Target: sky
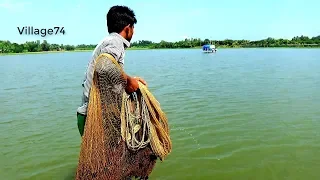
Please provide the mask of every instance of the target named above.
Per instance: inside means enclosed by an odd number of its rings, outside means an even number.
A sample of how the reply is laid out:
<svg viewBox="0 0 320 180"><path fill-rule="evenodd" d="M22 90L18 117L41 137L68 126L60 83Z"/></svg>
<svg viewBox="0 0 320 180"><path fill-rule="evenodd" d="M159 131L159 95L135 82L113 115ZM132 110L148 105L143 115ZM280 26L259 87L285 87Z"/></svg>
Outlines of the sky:
<svg viewBox="0 0 320 180"><path fill-rule="evenodd" d="M110 7L114 5L125 5L134 10L138 22L135 26L135 32L132 41L143 40L150 40L156 42L163 40L168 41L178 41L187 38L195 38L220 40L229 39L239 39L256 40L270 37L279 38L291 38L298 35L316 36L320 35L320 0L314 0L218 0L195 1L191 0L78 0L0 0L0 15L1 19L0 40L7 40L18 43L23 43L27 41L40 40L46 40L50 43L67 44L75 45L82 44L96 44L108 34L106 23L106 15ZM49 35L45 37L34 35L20 35L17 27L21 28L25 26L32 26L39 29L47 29L55 27L64 27L65 34Z"/></svg>

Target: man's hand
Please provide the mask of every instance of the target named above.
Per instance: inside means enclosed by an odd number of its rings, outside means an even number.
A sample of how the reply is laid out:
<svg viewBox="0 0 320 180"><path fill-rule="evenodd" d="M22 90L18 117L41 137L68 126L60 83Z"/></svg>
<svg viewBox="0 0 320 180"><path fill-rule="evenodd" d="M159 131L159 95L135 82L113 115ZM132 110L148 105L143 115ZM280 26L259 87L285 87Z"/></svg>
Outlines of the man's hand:
<svg viewBox="0 0 320 180"><path fill-rule="evenodd" d="M140 82L146 86L147 86L147 84L145 80L139 77L134 77L136 80Z"/></svg>
<svg viewBox="0 0 320 180"><path fill-rule="evenodd" d="M137 91L137 90L139 87L138 81L139 82L140 82L146 86L147 86L147 85L146 81L139 77L133 77L133 78L124 73L124 75L123 73L124 77L127 81L127 87L125 89L127 93L131 93Z"/></svg>
<svg viewBox="0 0 320 180"><path fill-rule="evenodd" d="M134 78L132 78L128 76L127 77L127 87L125 89L127 93L131 93L136 91L139 87L138 81Z"/></svg>

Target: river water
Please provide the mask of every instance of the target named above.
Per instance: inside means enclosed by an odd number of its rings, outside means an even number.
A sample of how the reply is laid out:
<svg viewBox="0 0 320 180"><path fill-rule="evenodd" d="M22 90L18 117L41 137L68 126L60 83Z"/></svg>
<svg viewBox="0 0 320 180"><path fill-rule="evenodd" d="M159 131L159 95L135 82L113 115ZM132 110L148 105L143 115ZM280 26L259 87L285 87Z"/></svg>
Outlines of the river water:
<svg viewBox="0 0 320 180"><path fill-rule="evenodd" d="M204 54L199 50L145 50L127 51L125 61L125 69L129 74L143 77L147 81L151 91L159 101L169 120L174 150L164 162L158 162L149 179L235 179L239 180L256 179L309 179L320 179L320 49L278 49L221 49L215 54ZM80 138L76 123L76 110L81 102L81 84L91 52L76 52L72 53L59 53L0 56L0 97L1 101L0 114L0 177L5 180L26 179L73 179L77 164L80 144Z"/></svg>

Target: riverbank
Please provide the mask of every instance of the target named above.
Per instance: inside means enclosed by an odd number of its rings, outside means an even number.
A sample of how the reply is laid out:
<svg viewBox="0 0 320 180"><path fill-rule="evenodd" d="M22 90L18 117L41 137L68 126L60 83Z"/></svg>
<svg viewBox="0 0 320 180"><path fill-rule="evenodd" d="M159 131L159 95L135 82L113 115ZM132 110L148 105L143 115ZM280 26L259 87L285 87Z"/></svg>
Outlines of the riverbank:
<svg viewBox="0 0 320 180"><path fill-rule="evenodd" d="M79 49L75 50L69 51L47 51L31 52L13 53L0 53L0 56L15 55L22 55L35 54L39 54L58 53L62 53L81 52L91 52L95 49L87 49L85 50ZM320 46L316 47L232 47L221 46L217 47L218 51L220 49L255 49L253 48L260 49L274 49L281 48L302 49L319 49L320 47ZM203 48L199 46L200 47L182 48L143 48L141 47L137 48L135 47L131 48L126 49L130 51L133 50L156 50L175 49L197 49L201 50Z"/></svg>
<svg viewBox="0 0 320 180"><path fill-rule="evenodd" d="M55 53L63 53L78 52L91 52L95 49L88 49L84 50L78 49L79 50L67 51L44 51L34 52L30 52L14 53L0 53L0 56L13 55L21 55L36 54L40 54ZM126 50L147 50L150 48L129 48Z"/></svg>
<svg viewBox="0 0 320 180"><path fill-rule="evenodd" d="M75 50L73 51L44 51L34 52L30 52L14 53L0 53L0 56L13 55L21 55L36 54L40 54L55 53L59 53L74 52L85 52L87 51L88 52L93 50Z"/></svg>

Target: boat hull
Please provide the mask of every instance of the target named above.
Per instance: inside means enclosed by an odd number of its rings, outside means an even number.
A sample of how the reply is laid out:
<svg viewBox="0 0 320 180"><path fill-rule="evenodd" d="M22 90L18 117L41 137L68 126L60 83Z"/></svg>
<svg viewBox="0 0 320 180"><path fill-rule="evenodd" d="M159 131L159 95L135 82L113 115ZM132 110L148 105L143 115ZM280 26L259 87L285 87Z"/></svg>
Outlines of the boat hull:
<svg viewBox="0 0 320 180"><path fill-rule="evenodd" d="M217 51L215 50L203 50L203 53L215 53Z"/></svg>

